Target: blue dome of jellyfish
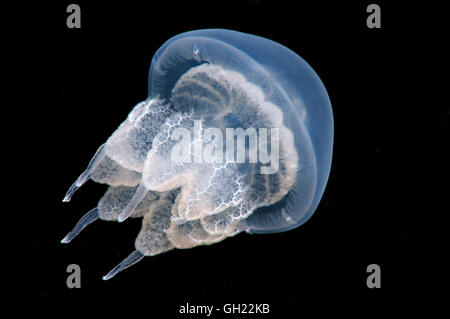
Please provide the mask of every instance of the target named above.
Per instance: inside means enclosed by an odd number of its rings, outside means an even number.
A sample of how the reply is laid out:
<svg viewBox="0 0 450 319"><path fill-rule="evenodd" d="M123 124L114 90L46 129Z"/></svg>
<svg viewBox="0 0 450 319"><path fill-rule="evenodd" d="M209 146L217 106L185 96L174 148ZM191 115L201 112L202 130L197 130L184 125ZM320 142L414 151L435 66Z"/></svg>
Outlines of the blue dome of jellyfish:
<svg viewBox="0 0 450 319"><path fill-rule="evenodd" d="M159 48L152 58L148 81L148 98L134 107L126 119L96 153L85 170L70 188L63 201L69 201L76 189L89 179L110 186L95 208L88 212L61 242L68 243L87 225L98 219L122 222L129 217L143 217L142 228L135 242L136 250L103 278L108 279L146 256L152 256L176 248L188 248L215 243L244 231L251 233L272 233L285 231L298 227L308 220L316 209L323 194L331 167L333 141L333 117L330 101L324 86L316 73L301 57L279 43L257 36L229 30L212 29L187 32L171 38Z"/></svg>

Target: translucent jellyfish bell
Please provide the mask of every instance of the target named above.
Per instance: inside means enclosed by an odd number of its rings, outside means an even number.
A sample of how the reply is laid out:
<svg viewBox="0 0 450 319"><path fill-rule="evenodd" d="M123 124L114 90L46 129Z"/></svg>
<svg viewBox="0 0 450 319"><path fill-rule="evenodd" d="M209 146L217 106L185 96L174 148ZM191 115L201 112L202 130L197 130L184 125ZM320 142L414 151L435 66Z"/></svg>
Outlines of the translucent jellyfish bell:
<svg viewBox="0 0 450 319"><path fill-rule="evenodd" d="M69 201L75 190L90 178L111 186L96 208L87 213L62 242L69 242L87 225L97 219L124 221L129 217L143 217L142 229L135 243L136 250L103 278L108 279L146 256L151 256L175 248L185 248L214 243L244 231L251 233L270 233L286 231L301 225L313 214L323 194L331 167L333 141L333 116L330 102L325 88L317 75L303 59L286 47L267 39L234 31L212 29L187 32L169 39L153 56L149 74L149 97L132 110L126 120L99 149L86 170L69 189L64 201Z"/></svg>

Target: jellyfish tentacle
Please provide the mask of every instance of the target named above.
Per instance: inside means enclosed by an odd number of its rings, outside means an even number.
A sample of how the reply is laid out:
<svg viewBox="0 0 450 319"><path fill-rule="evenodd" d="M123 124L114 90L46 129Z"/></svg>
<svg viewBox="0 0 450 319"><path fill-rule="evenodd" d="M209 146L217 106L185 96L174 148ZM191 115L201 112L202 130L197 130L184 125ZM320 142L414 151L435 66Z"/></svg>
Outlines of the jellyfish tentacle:
<svg viewBox="0 0 450 319"><path fill-rule="evenodd" d="M72 240L87 226L99 218L99 211L97 207L96 207L84 215L77 223L73 229L73 230L68 233L61 241L61 243L68 243Z"/></svg>
<svg viewBox="0 0 450 319"><path fill-rule="evenodd" d="M149 190L141 183L138 187L133 197L128 204L119 215L118 220L119 222L123 222L125 220L131 215L133 211L145 197Z"/></svg>
<svg viewBox="0 0 450 319"><path fill-rule="evenodd" d="M126 258L118 265L111 270L107 275L103 276L102 280L108 280L115 276L116 274L133 265L141 260L144 256L140 251L136 250L135 250Z"/></svg>
<svg viewBox="0 0 450 319"><path fill-rule="evenodd" d="M105 144L102 144L98 149L93 157L89 163L86 169L77 179L71 186L67 192L63 200L63 202L68 202L72 199L71 198L77 189L83 185L89 178L93 171L97 166L104 158L106 154L105 151Z"/></svg>

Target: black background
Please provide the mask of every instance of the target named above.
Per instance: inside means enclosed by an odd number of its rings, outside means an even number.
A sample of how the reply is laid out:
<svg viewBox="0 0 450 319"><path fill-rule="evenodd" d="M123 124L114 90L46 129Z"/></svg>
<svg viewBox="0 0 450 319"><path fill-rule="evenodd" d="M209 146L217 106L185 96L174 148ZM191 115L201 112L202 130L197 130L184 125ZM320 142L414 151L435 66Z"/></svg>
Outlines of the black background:
<svg viewBox="0 0 450 319"><path fill-rule="evenodd" d="M226 303L270 303L270 315L229 315L225 318L273 318L300 317L305 309L354 312L362 316L374 312L384 313L394 305L400 312L417 308L442 285L446 269L441 259L448 252L440 238L437 218L449 212L444 200L448 192L448 123L450 109L442 97L448 82L443 81L443 44L449 40L444 18L449 16L448 7L441 2L422 4L374 2L381 6L382 29L367 29L366 1L318 3L266 1L216 2L212 1L154 2L135 3L112 1L95 4L80 0L82 29L67 29L66 24L68 0L53 4L35 3L22 10L26 21L25 39L28 57L23 63L28 72L21 104L30 138L25 147L28 178L32 177L31 194L22 198L20 208L28 226L25 252L17 263L33 266L22 274L26 282L20 288L20 294L49 305L65 305L72 311L89 308L142 310L147 318L203 318L177 315L179 306L189 303L220 306ZM317 211L306 224L290 232L267 235L240 234L214 245L170 252L143 260L107 282L100 279L134 249L134 240L140 228L140 220L128 220L122 224L98 221L87 228L69 246L58 243L85 212L95 206L107 187L90 181L75 194L70 203L61 203L66 190L83 170L96 150L125 118L133 106L147 97L147 77L152 54L169 38L181 32L203 28L226 28L263 36L285 45L303 57L321 77L331 99L335 124L335 142L332 168L327 188ZM367 266L373 262L381 267L381 289L367 289ZM66 267L73 262L81 267L81 289L68 289Z"/></svg>

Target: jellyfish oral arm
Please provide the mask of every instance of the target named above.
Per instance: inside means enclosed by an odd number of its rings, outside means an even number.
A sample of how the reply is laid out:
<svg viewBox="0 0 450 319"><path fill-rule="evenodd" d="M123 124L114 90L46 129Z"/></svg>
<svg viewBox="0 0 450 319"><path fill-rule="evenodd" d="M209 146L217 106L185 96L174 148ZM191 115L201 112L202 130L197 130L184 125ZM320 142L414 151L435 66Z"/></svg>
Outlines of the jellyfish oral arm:
<svg viewBox="0 0 450 319"><path fill-rule="evenodd" d="M91 210L80 219L72 231L67 234L61 241L61 243L68 243L72 240L87 226L93 222L98 219L98 208L95 208Z"/></svg>
<svg viewBox="0 0 450 319"><path fill-rule="evenodd" d="M144 256L142 253L136 250L132 253L124 260L117 266L114 268L106 275L101 279L105 280L108 280L115 276L116 274L140 261Z"/></svg>
<svg viewBox="0 0 450 319"><path fill-rule="evenodd" d="M77 189L83 185L89 178L94 169L95 169L100 162L104 159L105 155L105 144L102 144L98 149L97 151L91 160L86 169L77 179L71 186L67 192L63 200L61 201L66 202L70 202L71 198Z"/></svg>
<svg viewBox="0 0 450 319"><path fill-rule="evenodd" d="M126 207L120 214L118 218L118 222L122 222L125 220L131 215L133 211L145 197L148 191L148 189L142 184L140 184L135 194Z"/></svg>

